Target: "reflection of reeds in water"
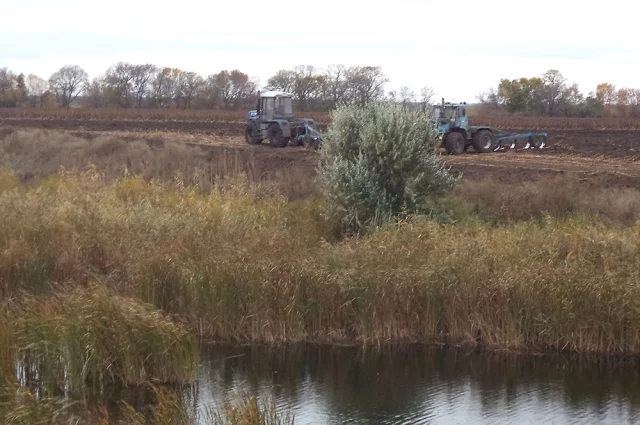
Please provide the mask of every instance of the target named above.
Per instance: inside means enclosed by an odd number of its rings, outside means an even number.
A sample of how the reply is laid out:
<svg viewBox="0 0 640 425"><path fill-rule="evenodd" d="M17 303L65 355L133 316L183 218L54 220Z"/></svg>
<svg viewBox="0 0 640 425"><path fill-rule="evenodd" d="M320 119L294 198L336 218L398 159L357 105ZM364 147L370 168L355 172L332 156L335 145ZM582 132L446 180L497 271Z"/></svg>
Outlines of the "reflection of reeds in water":
<svg viewBox="0 0 640 425"><path fill-rule="evenodd" d="M144 405L135 406L124 400L114 402L109 406L103 402L93 403L88 407L80 402L51 396L36 397L33 392L15 385L0 387L0 420L9 425L164 425L293 425L294 419L289 411L278 411L273 400L260 401L255 397L245 393L235 394L234 401L226 403L221 408L209 408L202 412L196 413L187 407L179 393L175 389L145 384L151 395Z"/></svg>

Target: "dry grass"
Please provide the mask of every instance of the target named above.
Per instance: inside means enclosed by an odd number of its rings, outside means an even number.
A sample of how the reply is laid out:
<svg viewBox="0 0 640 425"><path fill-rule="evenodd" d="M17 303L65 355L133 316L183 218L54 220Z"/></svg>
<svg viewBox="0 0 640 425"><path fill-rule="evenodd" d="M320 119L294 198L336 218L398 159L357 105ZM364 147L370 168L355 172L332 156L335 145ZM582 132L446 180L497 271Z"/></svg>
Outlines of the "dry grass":
<svg viewBox="0 0 640 425"><path fill-rule="evenodd" d="M501 183L493 179L473 180L463 180L455 190L453 196L459 208L458 215L476 214L485 219L496 222L509 222L544 218L548 216L559 218L580 215L596 218L610 224L634 224L640 217L640 191L634 188L614 187L605 187L581 181L579 177L569 175L560 177L549 177L537 180L517 183Z"/></svg>
<svg viewBox="0 0 640 425"><path fill-rule="evenodd" d="M243 173L256 180L254 164L243 160L232 152L220 152L214 155L198 147L190 147L182 143L162 142L159 146L140 140L126 141L121 137L106 136L90 139L77 137L65 132L37 130L25 130L11 133L0 141L0 167L14 170L21 179L44 178L54 175L62 170L73 171L83 171L93 166L108 178L117 178L129 175L139 176L148 181L152 179L167 181L178 178L185 184L207 190L228 174Z"/></svg>
<svg viewBox="0 0 640 425"><path fill-rule="evenodd" d="M81 172L95 170L108 179L118 179L129 175L148 181L172 182L177 185L190 187L196 190L207 192L218 186L223 186L239 177L252 184L260 183L259 192L266 197L276 193L291 199L297 199L319 194L319 190L308 171L297 165L280 170L260 170L254 156L249 152L230 149L208 149L173 141L166 134L149 140L110 135L102 135L91 138L77 136L67 132L29 129L13 131L0 140L0 168L14 170L18 180L38 183L61 172ZM0 185L17 184L1 181ZM5 174L5 179L13 179Z"/></svg>

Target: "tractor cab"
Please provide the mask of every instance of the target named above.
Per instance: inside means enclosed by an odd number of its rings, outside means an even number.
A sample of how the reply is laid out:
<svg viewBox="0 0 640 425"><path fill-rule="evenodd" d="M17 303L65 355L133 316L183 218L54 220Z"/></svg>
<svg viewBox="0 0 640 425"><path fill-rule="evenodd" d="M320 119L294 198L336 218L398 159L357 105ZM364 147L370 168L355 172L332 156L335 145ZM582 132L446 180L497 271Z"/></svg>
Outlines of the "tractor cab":
<svg viewBox="0 0 640 425"><path fill-rule="evenodd" d="M445 103L443 98L443 104L433 107L431 119L437 123L438 131L439 135L441 136L454 129L460 129L467 130L468 126L468 120L466 108L466 103L457 104L449 102Z"/></svg>
<svg viewBox="0 0 640 425"><path fill-rule="evenodd" d="M293 95L279 91L269 91L267 92L259 93L257 109L249 112L249 117L254 118L260 117L262 121L272 121L278 119L282 119L289 120L293 119L293 110L292 101Z"/></svg>

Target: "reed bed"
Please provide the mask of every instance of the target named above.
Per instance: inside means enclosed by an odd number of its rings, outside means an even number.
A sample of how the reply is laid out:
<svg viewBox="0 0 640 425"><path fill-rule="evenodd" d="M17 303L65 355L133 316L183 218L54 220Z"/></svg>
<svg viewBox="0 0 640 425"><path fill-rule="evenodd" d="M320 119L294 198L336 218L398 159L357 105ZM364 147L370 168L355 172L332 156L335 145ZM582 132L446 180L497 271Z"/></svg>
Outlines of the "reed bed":
<svg viewBox="0 0 640 425"><path fill-rule="evenodd" d="M149 183L133 178L105 182L96 174L56 176L36 187L1 191L0 207L4 220L0 229L2 293L5 298L25 291L40 296L54 292L61 283L77 287L98 280L118 294L152 304L202 338L260 342L320 341L370 343L421 341L478 342L501 348L575 350L583 352L640 353L640 316L638 268L638 225L608 226L589 216L552 217L495 225L470 217L448 226L427 218L377 231L369 237L329 243L336 236L332 224L323 220L322 204L315 199L289 203L283 197L257 197L243 185L206 194L173 184Z"/></svg>
<svg viewBox="0 0 640 425"><path fill-rule="evenodd" d="M81 288L42 298L23 300L12 321L18 351L17 355L19 364L18 376L20 381L31 387L31 382L44 383L52 393L56 388L64 388L65 392L82 393L86 390L103 393L106 387L116 385L127 386L149 381L173 384L189 383L194 380L197 361L195 340L188 330L174 323L156 310L132 299L110 294L103 285L87 289Z"/></svg>

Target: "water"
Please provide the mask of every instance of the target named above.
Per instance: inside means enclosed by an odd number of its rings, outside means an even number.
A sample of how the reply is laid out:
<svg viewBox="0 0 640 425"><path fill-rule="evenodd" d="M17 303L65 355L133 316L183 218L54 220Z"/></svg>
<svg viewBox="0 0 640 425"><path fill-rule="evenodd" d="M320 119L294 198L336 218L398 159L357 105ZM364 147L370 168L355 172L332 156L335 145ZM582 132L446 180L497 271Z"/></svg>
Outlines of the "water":
<svg viewBox="0 0 640 425"><path fill-rule="evenodd" d="M279 410L291 409L297 424L621 424L640 423L640 363L619 359L614 360L592 359L580 357L495 355L451 349L420 347L369 349L345 347L290 346L285 348L209 346L203 348L195 405L200 409L219 407L223 399L231 399L240 392L275 398Z"/></svg>

